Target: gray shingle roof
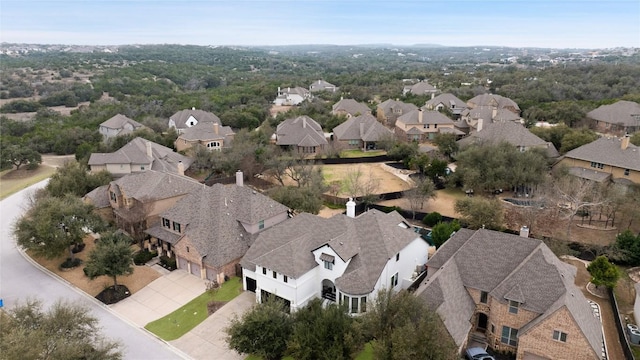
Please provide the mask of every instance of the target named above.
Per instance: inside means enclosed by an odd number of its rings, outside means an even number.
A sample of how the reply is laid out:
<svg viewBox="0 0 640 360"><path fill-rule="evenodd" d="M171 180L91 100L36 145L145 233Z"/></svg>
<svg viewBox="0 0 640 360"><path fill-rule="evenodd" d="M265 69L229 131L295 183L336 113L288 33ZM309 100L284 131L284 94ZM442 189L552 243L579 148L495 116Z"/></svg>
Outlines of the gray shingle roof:
<svg viewBox="0 0 640 360"><path fill-rule="evenodd" d="M188 128L186 121L192 116L200 123L205 122L209 123L216 122L221 124L219 117L214 114L210 112L205 111L196 109L186 109L177 112L169 118L173 120L177 129L183 129Z"/></svg>
<svg viewBox="0 0 640 360"><path fill-rule="evenodd" d="M510 121L492 123L484 126L482 130L474 133L458 141L458 144L463 148L472 144L485 142L490 143L494 143L507 142L514 146L531 148L536 147L547 149L547 152L550 157L555 157L559 156L558 152L553 144L545 141L532 133L521 124Z"/></svg>
<svg viewBox="0 0 640 360"><path fill-rule="evenodd" d="M397 121L409 125L435 124L442 125L452 125L455 123L453 121L438 111L432 110L428 110L416 109L398 117ZM420 113L422 113L422 121L420 121Z"/></svg>
<svg viewBox="0 0 640 360"><path fill-rule="evenodd" d="M611 173L609 173L591 168L587 169L588 168L576 167L570 167L568 170L571 175L581 178L601 183L608 181L611 177Z"/></svg>
<svg viewBox="0 0 640 360"><path fill-rule="evenodd" d="M117 114L99 125L112 129L121 129L126 123L131 124L134 128L139 128L143 126L142 124L121 114Z"/></svg>
<svg viewBox="0 0 640 360"><path fill-rule="evenodd" d="M508 300L518 301L523 309L540 314L532 323L523 327L520 336L537 323L541 322L558 308L566 305L598 355L602 344L601 325L593 316L586 299L574 284L575 268L560 261L545 244L538 240L487 230L478 230L474 232L462 229L446 242L427 263L428 268L438 269L420 286L417 293L431 305L451 301L445 296L447 291L454 292L448 287L460 287L460 282L465 287L487 292L496 300L506 304ZM434 282L440 277L439 272L453 271L452 267L456 268L461 281ZM449 311L444 313L445 322L450 332L457 333L461 331L461 323L457 322L449 327L446 322L447 316L456 316L457 308L451 307Z"/></svg>
<svg viewBox="0 0 640 360"><path fill-rule="evenodd" d="M338 140L353 140L374 141L378 141L388 136L393 134L393 132L377 121L375 117L370 114L366 114L357 117L353 117L344 122L333 129L334 134Z"/></svg>
<svg viewBox="0 0 640 360"><path fill-rule="evenodd" d="M244 268L255 269L256 264L294 278L298 278L319 265L311 252L324 246L330 246L343 261L351 260L344 274L336 280L336 286L340 291L354 295L368 294L372 291L387 261L416 238L416 234L411 230L398 226L404 219L396 213L385 214L376 210L371 210L355 218L340 214L328 219L303 213L260 234L241 262Z"/></svg>
<svg viewBox="0 0 640 360"><path fill-rule="evenodd" d="M88 200L97 209L109 207L110 203L109 197L107 193L108 185L103 185L93 190L85 195L83 199Z"/></svg>
<svg viewBox="0 0 640 360"><path fill-rule="evenodd" d="M512 107L517 110L520 110L516 102L508 98L499 95L493 94L481 94L470 99L467 103L468 107L473 108L479 107L486 106L494 108L501 108Z"/></svg>
<svg viewBox="0 0 640 360"><path fill-rule="evenodd" d="M217 122L218 126L218 131L216 134L213 122L201 122L189 128L183 130L182 134L179 135L178 139L183 139L189 141L208 141L223 140L225 146L230 145L226 141L230 141L234 134L233 130L228 126L222 126L221 123Z"/></svg>
<svg viewBox="0 0 640 360"><path fill-rule="evenodd" d="M430 109L433 109L440 104L450 109L452 108L461 110L466 108L466 103L454 95L450 93L443 93L433 98L428 100L425 105L427 107Z"/></svg>
<svg viewBox="0 0 640 360"><path fill-rule="evenodd" d="M626 149L621 149L621 139L617 138L601 137L601 138L572 150L565 154L565 157L587 161L600 163L625 169L630 169L640 171L640 148L630 143Z"/></svg>
<svg viewBox="0 0 640 360"><path fill-rule="evenodd" d="M91 153L88 164L93 165L120 164L125 164L129 165L133 164L140 165L151 164L151 169L161 171L165 171L174 173L178 173L177 167L179 162L183 163L184 169L186 169L193 163L193 159L175 152L169 148L153 142L137 137L125 145L114 153ZM147 151L147 143L151 144L152 157L149 157Z"/></svg>
<svg viewBox="0 0 640 360"><path fill-rule="evenodd" d="M187 194L199 188L206 186L188 177L170 173L149 170L145 172L125 175L121 178L111 182L110 188L114 189L114 185L123 190L127 197L133 198L143 202L150 200L155 200L164 199Z"/></svg>
<svg viewBox="0 0 640 360"><path fill-rule="evenodd" d="M301 146L314 146L325 145L328 143L325 137L321 127L315 120L305 115L294 118L287 119L278 125L276 129L276 133L277 139L276 144L286 146L294 145Z"/></svg>
<svg viewBox="0 0 640 360"><path fill-rule="evenodd" d="M391 115L395 109L401 109L401 115L417 109L419 108L417 106L411 103L405 103L401 101L390 99L388 99L377 106L382 109L386 115Z"/></svg>
<svg viewBox="0 0 640 360"><path fill-rule="evenodd" d="M333 93L337 87L334 85L324 80L318 80L314 82L309 86L309 90L312 92L327 91L332 91Z"/></svg>
<svg viewBox="0 0 640 360"><path fill-rule="evenodd" d="M219 267L243 256L255 238L243 225L258 225L259 222L287 212L288 208L264 195L244 186L215 184L211 187L202 187L181 199L161 216L181 224L184 234L193 244L199 254L206 256L203 261L212 266Z"/></svg>
<svg viewBox="0 0 640 360"><path fill-rule="evenodd" d="M406 89L413 94L422 95L426 93L430 93L438 91L437 90L437 89L426 81L426 80L417 83L413 85L407 86L404 88Z"/></svg>
<svg viewBox="0 0 640 360"><path fill-rule="evenodd" d="M353 116L360 115L370 114L371 112L370 108L366 104L358 102L353 99L341 99L332 106L332 112L344 111Z"/></svg>
<svg viewBox="0 0 640 360"><path fill-rule="evenodd" d="M587 117L596 120L608 123L615 124L623 123L626 126L640 126L640 104L630 101L617 101L616 103L609 105L603 105L587 113Z"/></svg>

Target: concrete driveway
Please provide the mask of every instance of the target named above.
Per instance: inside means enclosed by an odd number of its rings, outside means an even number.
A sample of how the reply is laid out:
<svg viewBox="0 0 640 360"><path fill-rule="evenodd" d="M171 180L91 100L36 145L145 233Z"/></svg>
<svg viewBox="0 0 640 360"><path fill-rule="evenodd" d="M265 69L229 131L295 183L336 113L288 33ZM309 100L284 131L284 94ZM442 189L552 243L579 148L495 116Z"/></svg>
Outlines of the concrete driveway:
<svg viewBox="0 0 640 360"><path fill-rule="evenodd" d="M150 322L161 318L179 308L206 291L206 282L199 278L186 272L185 270L178 269L167 273L163 276L155 280L145 287L128 298L110 306L111 309L127 319L141 327L145 326Z"/></svg>
<svg viewBox="0 0 640 360"><path fill-rule="evenodd" d="M245 359L247 355L241 355L233 350L229 349L226 343L226 334L224 330L229 324L234 315L240 316L252 306L256 303L255 294L250 292L243 292L237 297L225 305L188 333L176 340L169 343L195 359L238 360Z"/></svg>

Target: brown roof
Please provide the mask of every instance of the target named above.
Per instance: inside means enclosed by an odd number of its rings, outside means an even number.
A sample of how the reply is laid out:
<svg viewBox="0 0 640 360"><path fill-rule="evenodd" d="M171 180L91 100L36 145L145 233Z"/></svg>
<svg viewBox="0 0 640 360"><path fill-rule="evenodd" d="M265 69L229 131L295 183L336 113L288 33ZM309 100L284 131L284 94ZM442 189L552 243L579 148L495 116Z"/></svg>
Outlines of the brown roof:
<svg viewBox="0 0 640 360"><path fill-rule="evenodd" d="M612 124L622 124L625 126L630 126L635 127L640 126L640 104L630 101L617 101L616 103L609 105L603 105L586 114L588 118Z"/></svg>
<svg viewBox="0 0 640 360"><path fill-rule="evenodd" d="M103 185L93 190L85 195L84 199L93 205L97 209L109 207L110 205L110 201L107 192L109 185Z"/></svg>
<svg viewBox="0 0 640 360"><path fill-rule="evenodd" d="M149 170L144 172L125 175L121 178L111 182L109 188L117 190L122 189L127 197L133 198L143 202L150 200L164 199L187 194L206 185L199 183L191 178L176 174Z"/></svg>

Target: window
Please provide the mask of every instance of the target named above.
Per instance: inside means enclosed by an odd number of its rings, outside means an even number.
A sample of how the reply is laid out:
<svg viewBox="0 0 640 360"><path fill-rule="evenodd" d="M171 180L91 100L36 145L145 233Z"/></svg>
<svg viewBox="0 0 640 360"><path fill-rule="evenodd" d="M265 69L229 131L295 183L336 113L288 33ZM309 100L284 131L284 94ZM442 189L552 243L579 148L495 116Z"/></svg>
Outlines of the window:
<svg viewBox="0 0 640 360"><path fill-rule="evenodd" d="M323 261L324 265L324 268L330 270L334 269L333 268L333 263L330 261L325 260Z"/></svg>
<svg viewBox="0 0 640 360"><path fill-rule="evenodd" d="M424 127L425 129L429 129L430 128L430 124L425 124Z"/></svg>
<svg viewBox="0 0 640 360"><path fill-rule="evenodd" d="M110 192L110 199L115 202L117 202L117 197L115 193L114 192Z"/></svg>
<svg viewBox="0 0 640 360"><path fill-rule="evenodd" d="M495 333L495 326L492 322L491 327L491 333Z"/></svg>
<svg viewBox="0 0 640 360"><path fill-rule="evenodd" d="M181 232L181 225L179 223L175 222L173 222L173 230L179 233Z"/></svg>
<svg viewBox="0 0 640 360"><path fill-rule="evenodd" d="M349 145L352 146L358 146L359 144L359 140L349 140Z"/></svg>
<svg viewBox="0 0 640 360"><path fill-rule="evenodd" d="M398 284L398 273L394 274L391 278L391 285L392 287L396 287Z"/></svg>
<svg viewBox="0 0 640 360"><path fill-rule="evenodd" d="M566 342L567 340L567 333L561 332L563 331L554 330L553 333L553 339L557 341Z"/></svg>
<svg viewBox="0 0 640 360"><path fill-rule="evenodd" d="M502 330L501 342L508 345L513 346L517 346L517 336L518 330L503 325Z"/></svg>
<svg viewBox="0 0 640 360"><path fill-rule="evenodd" d="M145 170L145 166L143 165L141 165L140 168L140 170Z"/></svg>
<svg viewBox="0 0 640 360"><path fill-rule="evenodd" d="M190 250L189 246L186 247L186 252L189 252Z"/></svg>
<svg viewBox="0 0 640 360"><path fill-rule="evenodd" d="M438 126L438 124L434 124L434 128L437 128Z"/></svg>
<svg viewBox="0 0 640 360"><path fill-rule="evenodd" d="M487 304L488 298L488 293L484 291L481 291L480 298L480 303Z"/></svg>
<svg viewBox="0 0 640 360"><path fill-rule="evenodd" d="M357 313L358 311L358 298L356 297L352 297L351 300L351 305L350 312L353 313Z"/></svg>
<svg viewBox="0 0 640 360"><path fill-rule="evenodd" d="M264 220L260 220L258 226L258 227L260 230L265 228Z"/></svg>
<svg viewBox="0 0 640 360"><path fill-rule="evenodd" d="M206 147L209 149L220 149L221 147L221 146L220 142L216 141L213 141L208 143L207 142Z"/></svg>
<svg viewBox="0 0 640 360"><path fill-rule="evenodd" d="M288 276L284 275L283 276L283 281L286 283L288 283Z"/></svg>
<svg viewBox="0 0 640 360"><path fill-rule="evenodd" d="M513 314L517 314L518 312L519 303L515 301L510 300L509 303L509 313Z"/></svg>
<svg viewBox="0 0 640 360"><path fill-rule="evenodd" d="M171 228L170 224L170 220L165 218L162 218L162 226L166 228Z"/></svg>
<svg viewBox="0 0 640 360"><path fill-rule="evenodd" d="M399 261L400 256L399 252L397 255L396 253L396 262Z"/></svg>
<svg viewBox="0 0 640 360"><path fill-rule="evenodd" d="M268 274L267 273L267 270L264 266L262 269L263 276L264 275Z"/></svg>
<svg viewBox="0 0 640 360"><path fill-rule="evenodd" d="M277 272L273 271L272 273L272 277L275 279L277 279Z"/></svg>
<svg viewBox="0 0 640 360"><path fill-rule="evenodd" d="M590 165L591 167L600 169L604 169L604 164L596 162L591 162Z"/></svg>
<svg viewBox="0 0 640 360"><path fill-rule="evenodd" d="M365 311L366 313L366 300L367 300L366 296L362 297L361 296L360 303L360 312L364 313Z"/></svg>
<svg viewBox="0 0 640 360"><path fill-rule="evenodd" d="M624 176L629 176L630 174L630 169L625 169L624 172Z"/></svg>

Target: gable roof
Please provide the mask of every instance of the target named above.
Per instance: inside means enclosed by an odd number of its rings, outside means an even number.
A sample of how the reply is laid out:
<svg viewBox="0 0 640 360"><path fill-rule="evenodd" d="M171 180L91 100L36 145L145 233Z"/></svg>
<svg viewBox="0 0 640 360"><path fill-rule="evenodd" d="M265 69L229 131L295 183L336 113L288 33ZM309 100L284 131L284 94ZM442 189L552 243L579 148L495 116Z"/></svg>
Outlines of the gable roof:
<svg viewBox="0 0 640 360"><path fill-rule="evenodd" d="M530 148L535 147L545 148L550 157L558 157L559 153L553 144L545 141L532 133L522 125L518 123L510 121L501 121L488 124L483 127L481 131L475 132L468 136L458 141L458 143L461 147L465 147L475 143L487 142L488 143L494 143L507 142L513 146Z"/></svg>
<svg viewBox="0 0 640 360"><path fill-rule="evenodd" d="M222 124L217 122L199 122L198 124L184 130L177 138L189 141L205 141L224 140L225 147L231 145L226 142L231 139L235 133L233 131L230 126L222 126ZM218 125L216 134L216 124Z"/></svg>
<svg viewBox="0 0 640 360"><path fill-rule="evenodd" d="M260 234L241 262L243 267L255 270L256 265L268 268L293 278L298 278L319 265L316 261L312 252L324 246L330 247L344 261L349 263L343 275L336 280L335 285L343 292L354 295L368 294L372 291L387 261L416 238L416 234L411 230L397 226L405 220L396 212L386 214L376 210L370 210L353 219L342 214L327 219L304 213L269 229Z"/></svg>
<svg viewBox="0 0 640 360"><path fill-rule="evenodd" d="M466 288L471 288L487 292L496 300L503 303L512 300L520 302L520 307L539 314L533 322L523 328L520 336L536 322L541 322L561 306L565 306L573 316L596 353L599 354L602 342L601 325L593 315L586 299L580 290L574 285L575 268L560 261L545 244L538 240L482 229L474 231L460 231L453 235L434 255L427 263L427 267L435 269L435 274L421 284L416 293L428 302L437 303L441 292L457 290L447 288L462 285ZM455 266L461 281L435 282L439 272ZM449 332L458 332L461 325L457 322L450 330L448 325ZM443 316L456 316L455 307Z"/></svg>
<svg viewBox="0 0 640 360"><path fill-rule="evenodd" d="M437 89L426 81L427 80L424 80L412 85L405 86L405 92L410 92L413 94L421 95L427 93L432 93L437 91Z"/></svg>
<svg viewBox="0 0 640 360"><path fill-rule="evenodd" d="M516 102L506 97L494 94L482 94L471 98L467 103L468 108L474 108L483 106L487 106L493 108L506 108L511 107L519 112L520 109Z"/></svg>
<svg viewBox="0 0 640 360"><path fill-rule="evenodd" d="M418 108L417 106L411 103L405 103L398 100L388 99L378 105L378 108L382 108L386 115L386 113L392 112L396 109L401 109L403 114L409 112L413 110L417 110Z"/></svg>
<svg viewBox="0 0 640 360"><path fill-rule="evenodd" d="M276 144L286 146L290 145L305 146L318 146L328 144L321 127L317 122L308 116L305 115L294 118L287 119L278 125L276 129L276 135L277 137Z"/></svg>
<svg viewBox="0 0 640 360"><path fill-rule="evenodd" d="M450 93L443 93L433 98L428 100L424 105L429 109L434 109L438 104L442 104L448 108L464 109L467 106L465 102L458 98L454 95Z"/></svg>
<svg viewBox="0 0 640 360"><path fill-rule="evenodd" d="M110 183L109 188L117 192L124 191L127 197L143 202L169 198L184 195L204 186L191 178L176 174L149 170L145 172L130 174L124 176Z"/></svg>
<svg viewBox="0 0 640 360"><path fill-rule="evenodd" d="M365 104L358 102L353 99L342 99L335 103L332 107L332 111L335 112L340 111L344 111L353 116L360 115L370 114L371 112L370 108Z"/></svg>
<svg viewBox="0 0 640 360"><path fill-rule="evenodd" d="M142 127L143 125L136 121L125 116L126 115L118 114L100 124L100 126L106 127L112 129L122 129L124 125L128 124L132 125L134 129Z"/></svg>
<svg viewBox="0 0 640 360"><path fill-rule="evenodd" d="M204 257L203 262L215 267L220 267L244 255L253 242L255 236L248 232L245 226L256 225L260 222L288 211L287 207L248 187L235 185L214 184L210 187L200 187L183 198L160 216L180 223L183 230L184 237L189 239L199 254Z"/></svg>
<svg viewBox="0 0 640 360"><path fill-rule="evenodd" d="M330 91L334 92L337 87L334 85L324 80L319 79L311 84L310 83L309 90L312 92L326 91Z"/></svg>
<svg viewBox="0 0 640 360"><path fill-rule="evenodd" d="M438 111L434 110L430 110L416 109L405 114L399 117L396 124L401 123L408 125L436 124L441 125L452 125L455 123L450 119Z"/></svg>
<svg viewBox="0 0 640 360"><path fill-rule="evenodd" d="M182 162L185 170L192 164L193 160L186 156L180 154L167 147L147 140L140 137L137 137L113 153L92 153L89 158L88 165L126 164L129 165L135 164L140 165L151 164L151 169L166 172L178 173L178 163ZM149 157L149 149L152 153Z"/></svg>
<svg viewBox="0 0 640 360"><path fill-rule="evenodd" d="M296 94L305 97L309 96L310 91L302 87L289 87L285 88L279 89L279 92L284 95L287 94Z"/></svg>
<svg viewBox="0 0 640 360"><path fill-rule="evenodd" d="M205 122L209 123L216 122L221 124L219 117L214 114L210 112L204 111L193 108L179 111L170 117L171 120L173 120L177 129L184 129L188 127L186 123L188 119L192 116L200 123Z"/></svg>
<svg viewBox="0 0 640 360"><path fill-rule="evenodd" d="M344 122L333 129L334 134L338 140L349 140L378 141L385 137L393 134L393 132L377 121L375 117L370 114L365 114L357 117L353 117Z"/></svg>
<svg viewBox="0 0 640 360"><path fill-rule="evenodd" d="M640 104L630 101L617 101L616 103L608 105L603 105L587 113L587 117L596 120L612 124L617 124L621 123L625 126L640 126Z"/></svg>
<svg viewBox="0 0 640 360"><path fill-rule="evenodd" d="M621 146L621 139L613 137L602 137L592 142L584 145L570 151L564 155L567 158L600 163L611 166L638 171L640 171L640 147L634 145L630 143L624 151Z"/></svg>
<svg viewBox="0 0 640 360"><path fill-rule="evenodd" d="M97 209L109 207L110 205L110 201L107 192L109 185L104 185L94 189L85 195L84 195L83 199L91 203Z"/></svg>

